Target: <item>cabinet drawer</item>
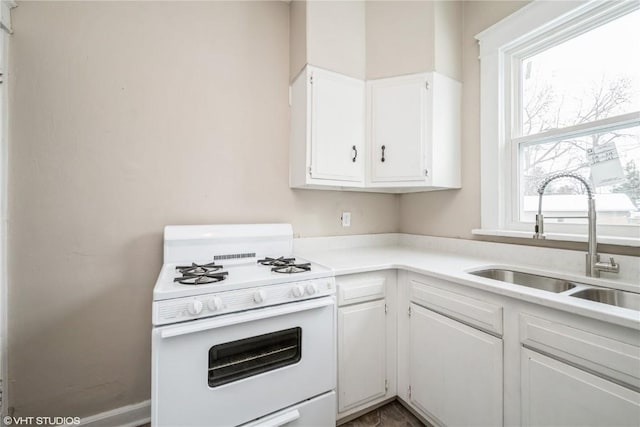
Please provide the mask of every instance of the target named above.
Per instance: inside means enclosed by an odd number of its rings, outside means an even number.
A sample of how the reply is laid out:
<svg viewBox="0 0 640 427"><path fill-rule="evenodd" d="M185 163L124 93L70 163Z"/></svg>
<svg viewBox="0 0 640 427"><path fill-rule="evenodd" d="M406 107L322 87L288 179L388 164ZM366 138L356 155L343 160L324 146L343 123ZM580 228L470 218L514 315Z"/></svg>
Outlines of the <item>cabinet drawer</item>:
<svg viewBox="0 0 640 427"><path fill-rule="evenodd" d="M470 325L494 334L502 335L503 331L503 309L501 306L437 287L413 279L410 281L411 289L411 301L447 316L453 318Z"/></svg>
<svg viewBox="0 0 640 427"><path fill-rule="evenodd" d="M617 382L629 385L640 390L640 342L630 344L571 326L523 314L520 317L520 340L524 346L536 350Z"/></svg>
<svg viewBox="0 0 640 427"><path fill-rule="evenodd" d="M386 295L386 277L382 275L374 275L376 276L363 277L356 279L338 280L337 289L338 287L338 306L341 306L380 299L384 299Z"/></svg>

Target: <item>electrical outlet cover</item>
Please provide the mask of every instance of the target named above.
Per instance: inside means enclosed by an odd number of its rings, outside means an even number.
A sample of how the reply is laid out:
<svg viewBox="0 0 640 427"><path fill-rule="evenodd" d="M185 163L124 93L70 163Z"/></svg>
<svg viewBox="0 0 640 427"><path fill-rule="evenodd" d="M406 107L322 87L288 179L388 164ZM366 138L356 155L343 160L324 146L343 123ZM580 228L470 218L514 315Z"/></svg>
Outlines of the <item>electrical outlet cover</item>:
<svg viewBox="0 0 640 427"><path fill-rule="evenodd" d="M349 212L343 212L341 218L343 227L350 227L351 225L351 213Z"/></svg>

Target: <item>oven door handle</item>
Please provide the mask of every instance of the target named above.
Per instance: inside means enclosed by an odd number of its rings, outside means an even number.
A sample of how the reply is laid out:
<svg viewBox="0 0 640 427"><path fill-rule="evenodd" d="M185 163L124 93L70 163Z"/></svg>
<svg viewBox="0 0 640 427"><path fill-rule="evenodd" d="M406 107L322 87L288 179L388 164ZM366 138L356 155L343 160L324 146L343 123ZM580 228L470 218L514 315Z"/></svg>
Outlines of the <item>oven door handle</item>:
<svg viewBox="0 0 640 427"><path fill-rule="evenodd" d="M256 424L251 427L279 427L289 423L296 420L300 418L300 412L296 409L295 409L264 422Z"/></svg>
<svg viewBox="0 0 640 427"><path fill-rule="evenodd" d="M176 325L160 328L160 335L162 339L193 333L205 331L248 322L299 312L306 311L332 305L336 303L333 297L323 297L317 299L264 308L235 314L224 315L206 320L202 320L184 325Z"/></svg>

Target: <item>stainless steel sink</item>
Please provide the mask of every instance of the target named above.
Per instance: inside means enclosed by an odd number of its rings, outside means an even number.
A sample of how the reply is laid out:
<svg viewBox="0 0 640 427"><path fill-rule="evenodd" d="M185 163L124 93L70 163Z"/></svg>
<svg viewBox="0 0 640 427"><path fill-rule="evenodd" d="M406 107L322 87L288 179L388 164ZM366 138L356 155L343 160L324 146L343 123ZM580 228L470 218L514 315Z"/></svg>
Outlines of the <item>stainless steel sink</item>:
<svg viewBox="0 0 640 427"><path fill-rule="evenodd" d="M570 295L571 296L579 298L598 302L611 305L640 311L640 294L625 291L610 289L589 288L589 289L580 290Z"/></svg>
<svg viewBox="0 0 640 427"><path fill-rule="evenodd" d="M488 269L472 272L470 274L482 277L519 285L551 292L558 293L566 291L575 288L575 284L564 280L543 276L521 272L503 269Z"/></svg>

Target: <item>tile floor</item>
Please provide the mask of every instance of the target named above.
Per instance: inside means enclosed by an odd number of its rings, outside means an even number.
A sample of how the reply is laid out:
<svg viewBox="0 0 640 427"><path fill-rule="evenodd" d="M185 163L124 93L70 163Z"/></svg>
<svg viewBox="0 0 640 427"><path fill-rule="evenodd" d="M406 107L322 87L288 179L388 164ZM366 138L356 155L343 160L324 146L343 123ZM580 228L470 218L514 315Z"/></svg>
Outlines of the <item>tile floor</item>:
<svg viewBox="0 0 640 427"><path fill-rule="evenodd" d="M426 426L397 401L393 401L379 408L365 414L351 421L341 425L340 427L422 427ZM150 424L146 424L139 427L150 427Z"/></svg>
<svg viewBox="0 0 640 427"><path fill-rule="evenodd" d="M341 425L340 427L422 427L426 425L424 424L397 401L393 401L379 408L365 414L351 421Z"/></svg>

